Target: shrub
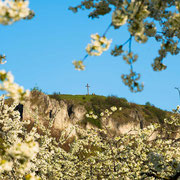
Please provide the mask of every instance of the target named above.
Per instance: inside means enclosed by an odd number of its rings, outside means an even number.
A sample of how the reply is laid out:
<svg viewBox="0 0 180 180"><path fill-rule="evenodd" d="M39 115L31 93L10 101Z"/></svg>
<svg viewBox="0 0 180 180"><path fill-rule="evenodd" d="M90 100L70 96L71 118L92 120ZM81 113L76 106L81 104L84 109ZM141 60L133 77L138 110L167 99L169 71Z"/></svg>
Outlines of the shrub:
<svg viewBox="0 0 180 180"><path fill-rule="evenodd" d="M124 98L119 98L115 96L108 96L106 100L106 102L110 108L111 106L124 107L130 107L130 105L129 105L127 100Z"/></svg>
<svg viewBox="0 0 180 180"><path fill-rule="evenodd" d="M38 86L33 86L35 87L31 88L31 91L35 91L42 92L42 88L41 90Z"/></svg>
<svg viewBox="0 0 180 180"><path fill-rule="evenodd" d="M159 122L163 124L164 123L164 119L166 118L167 113L164 111L160 109L153 106L149 106L149 105L144 107L147 109L152 113L158 118Z"/></svg>
<svg viewBox="0 0 180 180"><path fill-rule="evenodd" d="M150 102L146 102L145 105L148 106L152 106L152 104Z"/></svg>
<svg viewBox="0 0 180 180"><path fill-rule="evenodd" d="M60 94L60 92L55 92L51 95L49 95L49 97L54 99L58 101L62 100L61 99Z"/></svg>

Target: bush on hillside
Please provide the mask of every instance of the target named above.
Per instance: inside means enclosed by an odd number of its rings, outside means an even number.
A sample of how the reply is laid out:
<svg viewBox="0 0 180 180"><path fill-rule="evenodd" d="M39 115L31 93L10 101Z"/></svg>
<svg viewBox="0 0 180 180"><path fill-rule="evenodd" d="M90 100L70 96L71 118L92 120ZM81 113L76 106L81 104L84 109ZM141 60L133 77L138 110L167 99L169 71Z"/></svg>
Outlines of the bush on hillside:
<svg viewBox="0 0 180 180"><path fill-rule="evenodd" d="M158 119L161 124L165 123L164 122L165 117L166 119L167 114L168 113L160 109L153 106L146 105L145 108L155 115Z"/></svg>
<svg viewBox="0 0 180 180"><path fill-rule="evenodd" d="M109 107L113 106L122 107L126 107L126 108L130 107L129 103L128 102L125 98L119 98L115 96L108 96L105 101L106 105L107 103Z"/></svg>

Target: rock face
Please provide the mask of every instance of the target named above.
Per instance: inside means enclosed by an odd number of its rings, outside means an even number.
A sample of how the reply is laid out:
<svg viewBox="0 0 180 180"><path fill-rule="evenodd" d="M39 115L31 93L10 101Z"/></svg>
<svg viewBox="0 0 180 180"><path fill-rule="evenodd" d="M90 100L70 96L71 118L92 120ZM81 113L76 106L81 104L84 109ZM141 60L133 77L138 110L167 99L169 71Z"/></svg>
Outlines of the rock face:
<svg viewBox="0 0 180 180"><path fill-rule="evenodd" d="M71 136L75 136L77 134L76 133L73 129L72 133L71 130L75 124L82 121L83 120L86 113L87 112L84 106L80 105L68 104L62 100L58 101L54 99L52 99L47 95L43 93L36 91L32 91L29 98L25 100L27 101L26 102L23 107L23 115L22 113L23 120L30 120L33 124L33 122L38 120L39 122L43 123L45 127L48 127L49 122L50 118L53 118L54 122L52 129L52 135L55 136L59 136L59 135L62 130L66 130L67 135L71 132ZM140 128L140 123L142 118L139 118L138 113L133 111L130 115L132 117L133 121L134 122L129 122L125 124L121 124L116 122L112 119L110 118L106 123L106 125L110 127L110 131L115 135L123 134L128 132L133 128ZM85 128L87 128L88 129L94 127L90 124L88 122Z"/></svg>
<svg viewBox="0 0 180 180"><path fill-rule="evenodd" d="M32 91L29 98L27 100L26 98L26 103L22 106L17 107L18 110L21 111L22 119L25 120L29 120L31 121L31 125L33 125L33 122L38 120L39 122L43 123L46 128L48 128L49 123L50 119L53 119L54 121L51 131L53 136L58 137L62 131L62 130L66 130L66 134L70 133L69 137L77 136L75 130L72 130L75 124L79 123L80 122L84 119L85 115L87 112L84 106L70 103L69 104L62 100L58 101L49 97L49 96L45 94L38 91ZM124 134L129 132L132 133L136 133L136 131L130 131L133 129L142 129L146 126L144 118L140 112L136 109L133 109L129 112L128 117L128 122L123 123L120 121L116 121L111 118L106 122L105 123L109 128L110 132L114 135ZM84 127L88 129L94 127L89 123ZM152 138L153 140L156 136L154 133Z"/></svg>
<svg viewBox="0 0 180 180"><path fill-rule="evenodd" d="M49 96L48 96L43 93L36 91L32 91L29 98L26 101L26 102L23 107L23 120L29 120L33 122L37 120L42 123L43 123L45 127L48 127L49 122L50 118L54 118L54 123L52 129L52 133L54 136L58 136L61 130L66 130L68 134L70 132L72 127L78 122L82 120L86 112L86 109L82 106L69 105L67 104L63 101L58 102L58 101L54 99L50 99ZM74 130L73 132L72 130L71 135L75 135L75 134Z"/></svg>

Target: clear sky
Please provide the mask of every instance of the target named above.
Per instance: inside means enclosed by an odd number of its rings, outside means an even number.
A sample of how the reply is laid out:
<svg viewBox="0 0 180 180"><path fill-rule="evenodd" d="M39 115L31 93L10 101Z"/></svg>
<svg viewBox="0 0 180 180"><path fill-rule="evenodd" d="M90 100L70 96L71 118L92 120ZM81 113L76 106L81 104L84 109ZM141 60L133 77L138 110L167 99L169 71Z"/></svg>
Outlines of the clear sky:
<svg viewBox="0 0 180 180"><path fill-rule="evenodd" d="M110 23L111 19L110 15L94 20L88 19L88 11L81 11L75 14L68 10L69 6L78 4L81 0L56 0L52 1L36 0L30 0L30 7L34 10L36 14L35 18L29 21L24 20L16 23L10 26L1 26L0 30L1 38L1 53L7 54L7 63L0 67L12 72L15 77L15 82L24 86L27 90L37 86L44 92L50 94L54 92L59 92L62 94L87 94L86 84L90 84L90 93L94 93L98 95L114 95L126 98L128 101L140 104L144 104L148 101L158 107L163 109L170 110L180 103L178 92L174 87L180 87L180 55L174 56L168 55L164 62L168 67L165 71L159 72L154 72L151 66L154 57L156 57L158 49L160 45L151 39L145 44L138 44L134 42L132 50L139 55L139 59L134 65L135 70L142 75L141 79L144 83L145 87L143 92L139 93L131 93L128 88L122 83L121 76L122 73L126 74L129 73L129 67L122 59L122 57L114 57L110 55L110 50L105 52L99 57L88 57L85 62L86 70L80 72L75 70L72 64L72 60L79 60L83 58L86 53L85 48L90 41L90 35L96 33L102 34ZM128 34L125 27L115 30L111 28L106 36L110 39L114 39L110 49L116 44L121 44L128 39Z"/></svg>

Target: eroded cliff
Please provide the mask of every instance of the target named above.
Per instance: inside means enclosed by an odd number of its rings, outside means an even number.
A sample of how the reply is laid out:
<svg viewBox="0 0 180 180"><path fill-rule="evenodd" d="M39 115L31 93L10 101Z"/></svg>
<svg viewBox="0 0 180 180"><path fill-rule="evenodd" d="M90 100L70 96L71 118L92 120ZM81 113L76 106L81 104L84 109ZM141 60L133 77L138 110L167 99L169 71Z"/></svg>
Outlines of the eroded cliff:
<svg viewBox="0 0 180 180"><path fill-rule="evenodd" d="M95 127L100 128L101 124L100 119L94 120L88 118L84 115L90 110L94 110L97 114L105 108L109 108L113 105L121 106L122 110L114 113L106 123L110 130L112 134L117 135L127 133L133 129L141 129L153 122L159 122L163 124L163 118L170 115L170 113L159 109L152 106L146 106L130 103L121 98L109 97L103 97L88 95L90 96L82 96L82 101L73 100L73 96L68 99L63 96L53 97L55 96L50 96L38 91L32 91L29 98L28 98L23 106L22 117L23 120L31 120L31 127L33 126L33 122L38 120L46 126L44 127L48 127L49 122L50 118L54 120L52 131L52 135L58 137L62 131L62 130L66 130L67 134L71 132L70 136L75 136L76 134L75 130L71 131L76 123L86 128L90 128ZM133 131L130 132L133 133Z"/></svg>

